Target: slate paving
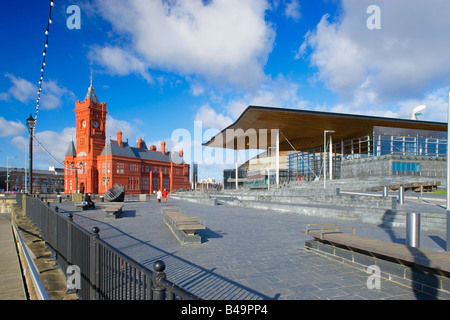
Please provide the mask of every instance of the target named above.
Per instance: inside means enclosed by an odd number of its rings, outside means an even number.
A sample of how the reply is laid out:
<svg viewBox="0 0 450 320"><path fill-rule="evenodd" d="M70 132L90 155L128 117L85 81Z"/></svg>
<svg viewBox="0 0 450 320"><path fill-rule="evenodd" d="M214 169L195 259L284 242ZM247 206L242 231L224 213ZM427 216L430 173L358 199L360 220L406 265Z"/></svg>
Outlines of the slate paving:
<svg viewBox="0 0 450 320"><path fill-rule="evenodd" d="M121 217L117 219L106 219L102 210L77 211L72 203L57 203L62 214L73 213L75 222L89 230L95 226L99 228L101 238L122 252L150 268L155 260L163 260L166 265L166 273L168 279L204 299L211 300L372 300L415 300L432 298L407 287L385 279L381 279L381 289L370 290L367 286L368 272L330 259L305 249L304 242L311 238L299 232L309 223L335 223L348 226L349 222L310 216L247 208L226 205L208 206L169 198L168 204L157 204L154 200L143 202L126 200ZM201 217L206 221L206 230L199 231L203 238L202 244L181 245L163 222L161 211L163 205L180 207L187 215ZM405 243L405 228L385 228L377 225L352 222L357 234L392 242ZM443 234L421 231L421 247L438 251L444 251L445 238ZM97 207L101 207L101 203L97 203Z"/></svg>

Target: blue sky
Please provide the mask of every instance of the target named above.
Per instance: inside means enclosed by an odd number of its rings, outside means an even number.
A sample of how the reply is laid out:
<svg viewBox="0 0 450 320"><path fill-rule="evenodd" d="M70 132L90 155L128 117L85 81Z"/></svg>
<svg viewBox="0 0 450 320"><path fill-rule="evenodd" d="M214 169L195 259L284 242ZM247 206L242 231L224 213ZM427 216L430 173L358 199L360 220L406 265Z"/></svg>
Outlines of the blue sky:
<svg viewBox="0 0 450 320"><path fill-rule="evenodd" d="M159 145L164 139L170 150L180 149L179 141L170 140L175 130L182 129L190 133L192 140L207 140L207 134L222 129L236 120L248 105L288 108L407 118L415 106L427 105L419 119L446 122L450 87L450 43L448 39L450 28L450 2L446 0L341 0L202 0L164 0L128 1L118 0L64 1L54 0L41 98L37 120L36 135L42 146L35 144L34 167L47 169L50 164L60 167L70 140L75 137L75 100L84 100L92 71L95 90L100 101L108 103L107 136L115 140L118 129L133 145L139 136L149 144ZM36 114L36 100L50 1L29 1L3 1L1 10L0 33L2 41L0 79L0 166L23 167L27 140L26 117ZM200 166L200 178L212 177L221 180L221 170L231 164L204 164ZM68 29L67 21L75 17L73 11L66 12L71 4L80 7L80 29ZM194 124L201 124L203 137L194 137ZM372 5L376 5L379 11L367 10Z"/></svg>

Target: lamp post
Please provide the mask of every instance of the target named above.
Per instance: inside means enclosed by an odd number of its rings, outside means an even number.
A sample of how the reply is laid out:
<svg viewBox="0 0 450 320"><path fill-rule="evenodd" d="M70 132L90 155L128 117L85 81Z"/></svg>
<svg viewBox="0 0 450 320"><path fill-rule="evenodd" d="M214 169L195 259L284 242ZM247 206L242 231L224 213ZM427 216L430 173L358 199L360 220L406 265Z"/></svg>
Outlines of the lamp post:
<svg viewBox="0 0 450 320"><path fill-rule="evenodd" d="M16 156L12 156L14 157L7 157L7 181L6 179L7 185L7 190L5 191L9 192L9 185L10 181L9 172L9 165L8 160L14 158L16 158Z"/></svg>
<svg viewBox="0 0 450 320"><path fill-rule="evenodd" d="M35 124L35 120L30 113L30 117L26 120L28 131L29 129L29 191L30 195L32 195L33 187L32 178L33 180L33 136Z"/></svg>
<svg viewBox="0 0 450 320"><path fill-rule="evenodd" d="M333 133L336 131L330 130L324 130L324 149L323 160L323 164L324 182L324 190L326 187L326 152L327 154L326 147L326 134L329 133Z"/></svg>

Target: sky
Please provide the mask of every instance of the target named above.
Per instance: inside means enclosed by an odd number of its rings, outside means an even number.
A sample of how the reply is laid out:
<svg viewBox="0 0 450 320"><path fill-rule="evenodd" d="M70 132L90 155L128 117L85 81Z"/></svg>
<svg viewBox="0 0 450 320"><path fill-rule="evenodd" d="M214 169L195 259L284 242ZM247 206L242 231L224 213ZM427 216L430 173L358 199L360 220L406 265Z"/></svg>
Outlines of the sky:
<svg viewBox="0 0 450 320"><path fill-rule="evenodd" d="M70 141L75 138L75 101L85 99L92 72L94 87L99 100L107 104L107 139L115 139L119 129L132 146L139 137L159 148L162 140L170 151L183 149L187 162L199 162L199 178L214 178L220 182L223 168L233 168L234 164L211 160L212 150L199 146L213 135L234 122L249 105L402 118L408 118L415 106L426 105L419 120L447 122L450 85L450 1L444 0L150 0L110 0L54 1L45 59L44 77L38 108L37 102L50 5L50 0L2 1L0 13L0 33L2 45L0 52L0 166L23 168L27 160L28 131L24 123L30 115L37 118L33 156L35 168L61 167ZM246 161L246 154L241 154L238 163Z"/></svg>

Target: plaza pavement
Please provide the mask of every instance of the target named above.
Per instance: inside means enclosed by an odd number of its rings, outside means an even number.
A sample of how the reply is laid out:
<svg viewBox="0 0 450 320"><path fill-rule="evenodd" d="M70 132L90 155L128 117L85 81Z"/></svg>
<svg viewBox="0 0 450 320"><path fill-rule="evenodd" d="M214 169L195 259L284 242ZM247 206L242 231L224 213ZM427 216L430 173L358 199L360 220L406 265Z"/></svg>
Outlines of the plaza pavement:
<svg viewBox="0 0 450 320"><path fill-rule="evenodd" d="M354 225L357 234L392 242L405 243L405 228L386 228L372 224L352 223L330 219L224 205L208 206L169 198L168 204L157 204L154 200L143 202L126 200L121 217L117 219L106 219L99 203L100 210L77 211L73 203L67 202L57 204L62 214L73 213L75 222L89 230L96 225L100 229L100 238L151 269L155 260L163 260L166 265L166 273L169 280L188 290L203 299L212 300L237 300L268 299L291 300L375 300L379 299L396 300L409 300L430 299L429 296L419 293L408 287L383 279L381 281L381 289L369 290L366 284L369 276L365 271L330 259L305 249L304 241L311 238L301 233L307 224L332 222L341 225ZM200 217L205 220L207 229L199 231L204 241L200 244L181 245L163 222L161 209L163 205L172 206L179 206L187 215ZM445 251L445 235L432 232L421 231L421 247L438 251Z"/></svg>

